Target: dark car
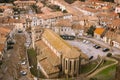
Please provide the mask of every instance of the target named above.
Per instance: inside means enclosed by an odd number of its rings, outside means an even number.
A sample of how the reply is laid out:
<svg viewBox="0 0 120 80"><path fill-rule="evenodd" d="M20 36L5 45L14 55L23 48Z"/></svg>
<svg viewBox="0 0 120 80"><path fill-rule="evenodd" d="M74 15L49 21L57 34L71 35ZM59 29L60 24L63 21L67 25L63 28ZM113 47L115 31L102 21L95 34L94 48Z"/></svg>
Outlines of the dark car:
<svg viewBox="0 0 120 80"><path fill-rule="evenodd" d="M110 50L111 49L105 48L101 51L106 52Z"/></svg>
<svg viewBox="0 0 120 80"><path fill-rule="evenodd" d="M101 46L97 45L92 46L95 47L97 49L101 48Z"/></svg>

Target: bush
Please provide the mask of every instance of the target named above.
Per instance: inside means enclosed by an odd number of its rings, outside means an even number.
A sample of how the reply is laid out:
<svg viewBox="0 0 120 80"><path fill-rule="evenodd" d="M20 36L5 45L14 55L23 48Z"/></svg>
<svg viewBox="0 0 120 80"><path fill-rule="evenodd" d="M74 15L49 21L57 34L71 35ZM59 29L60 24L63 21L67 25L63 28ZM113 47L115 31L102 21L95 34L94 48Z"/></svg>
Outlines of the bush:
<svg viewBox="0 0 120 80"><path fill-rule="evenodd" d="M108 54L105 56L110 57L112 56L112 53L106 53Z"/></svg>

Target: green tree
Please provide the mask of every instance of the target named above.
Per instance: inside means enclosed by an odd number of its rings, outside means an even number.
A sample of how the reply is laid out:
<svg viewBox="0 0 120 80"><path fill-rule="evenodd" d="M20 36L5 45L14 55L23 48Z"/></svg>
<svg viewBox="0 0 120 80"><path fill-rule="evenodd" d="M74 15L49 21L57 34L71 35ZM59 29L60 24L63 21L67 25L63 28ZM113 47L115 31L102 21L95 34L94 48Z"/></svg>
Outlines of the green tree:
<svg viewBox="0 0 120 80"><path fill-rule="evenodd" d="M63 13L67 13L67 11L65 10L63 10Z"/></svg>
<svg viewBox="0 0 120 80"><path fill-rule="evenodd" d="M77 0L63 0L66 2L70 4L71 4L75 1Z"/></svg>
<svg viewBox="0 0 120 80"><path fill-rule="evenodd" d="M94 36L94 32L96 28L96 27L92 25L89 29L88 28L87 34L90 35Z"/></svg>
<svg viewBox="0 0 120 80"><path fill-rule="evenodd" d="M110 57L112 56L112 53L106 53L108 54L105 56Z"/></svg>

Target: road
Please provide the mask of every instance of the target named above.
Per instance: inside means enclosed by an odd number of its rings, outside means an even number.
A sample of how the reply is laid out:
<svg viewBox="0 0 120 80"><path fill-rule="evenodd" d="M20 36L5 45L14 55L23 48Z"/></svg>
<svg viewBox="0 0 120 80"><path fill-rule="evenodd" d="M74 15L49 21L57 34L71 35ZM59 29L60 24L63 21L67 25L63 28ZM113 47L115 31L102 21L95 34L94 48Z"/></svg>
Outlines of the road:
<svg viewBox="0 0 120 80"><path fill-rule="evenodd" d="M21 63L22 60L27 59L26 50L26 46L25 48L24 44L26 41L25 35L22 33L23 34L16 33L16 34L13 39L14 39L16 43L13 45L13 49L8 50L4 55L4 59L3 62L1 70L2 69L3 76L0 80L17 80L15 79L22 80L33 80L31 77L31 75L29 71L29 65L27 64L23 65ZM20 73L21 70L22 72L22 70L27 72L27 75L26 76L22 76ZM26 62L28 63L28 61Z"/></svg>

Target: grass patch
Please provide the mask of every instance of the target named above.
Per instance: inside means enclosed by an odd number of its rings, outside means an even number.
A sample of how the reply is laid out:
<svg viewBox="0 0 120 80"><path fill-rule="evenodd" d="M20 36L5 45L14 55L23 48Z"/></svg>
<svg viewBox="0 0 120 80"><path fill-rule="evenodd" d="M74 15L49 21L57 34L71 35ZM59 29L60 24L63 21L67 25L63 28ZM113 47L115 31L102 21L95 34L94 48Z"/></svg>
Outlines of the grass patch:
<svg viewBox="0 0 120 80"><path fill-rule="evenodd" d="M31 68L30 69L30 70L32 74L33 75L37 77L45 78L43 77L45 77L42 73L42 72L37 69L37 55L34 49L28 49L27 51L28 55L29 63L30 66L34 66Z"/></svg>
<svg viewBox="0 0 120 80"><path fill-rule="evenodd" d="M93 61L89 63L81 66L81 73L86 73L90 71L96 67L98 63L96 62L98 61Z"/></svg>
<svg viewBox="0 0 120 80"><path fill-rule="evenodd" d="M94 76L93 78L97 78L97 80L114 80L115 73L116 69L116 65L112 65L114 66L111 66L103 70Z"/></svg>
<svg viewBox="0 0 120 80"><path fill-rule="evenodd" d="M101 66L100 64L100 67L98 69L104 66L106 66L114 63L114 61L106 60L105 60Z"/></svg>

